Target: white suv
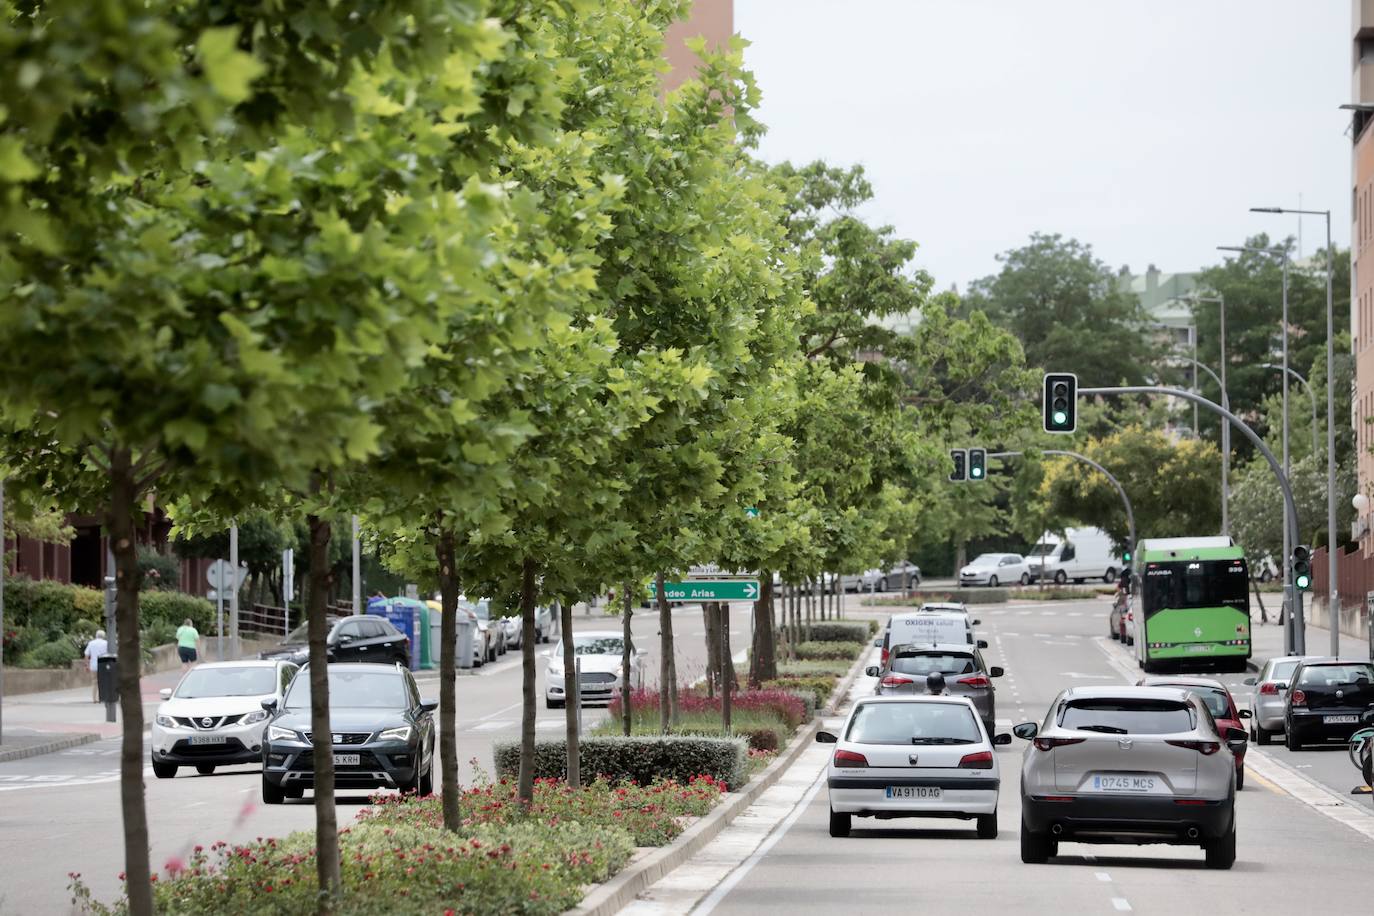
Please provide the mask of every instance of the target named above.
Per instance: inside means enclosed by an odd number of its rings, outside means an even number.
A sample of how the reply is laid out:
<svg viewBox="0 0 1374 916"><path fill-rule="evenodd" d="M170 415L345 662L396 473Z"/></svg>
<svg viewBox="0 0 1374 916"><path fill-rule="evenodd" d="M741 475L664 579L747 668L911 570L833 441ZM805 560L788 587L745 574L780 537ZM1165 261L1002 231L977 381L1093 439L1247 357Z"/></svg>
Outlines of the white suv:
<svg viewBox="0 0 1374 916"><path fill-rule="evenodd" d="M180 766L194 766L201 775L213 774L217 766L261 763L264 726L268 716L261 703L266 699L280 702L298 668L295 664L279 658L200 664L185 674L174 689L164 687L151 731L151 764L156 778L174 778Z"/></svg>
<svg viewBox="0 0 1374 916"><path fill-rule="evenodd" d="M1235 861L1236 829L1234 810L1236 771L1234 752L1245 749L1246 733L1236 728L1221 736L1207 706L1194 694L1176 687L1096 687L1065 690L1052 704L1043 726L1025 722L1014 729L1016 736L1033 741L1023 755L1021 857L1025 863L1042 863L1058 853L1058 842L1201 845L1209 868L1229 869Z"/></svg>

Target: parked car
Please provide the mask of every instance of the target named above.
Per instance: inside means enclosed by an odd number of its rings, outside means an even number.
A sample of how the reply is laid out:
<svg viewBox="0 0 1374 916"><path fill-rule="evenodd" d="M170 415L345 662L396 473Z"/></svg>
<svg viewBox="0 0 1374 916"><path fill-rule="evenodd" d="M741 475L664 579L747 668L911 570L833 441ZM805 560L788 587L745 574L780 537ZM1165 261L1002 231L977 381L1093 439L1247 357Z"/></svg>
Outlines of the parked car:
<svg viewBox="0 0 1374 916"><path fill-rule="evenodd" d="M1130 646L1134 645L1134 603L1131 596L1118 592L1109 614L1109 637L1120 641L1125 645Z"/></svg>
<svg viewBox="0 0 1374 916"><path fill-rule="evenodd" d="M1220 733L1225 735L1228 729L1247 730L1242 720L1251 718L1251 711L1238 709L1231 693L1221 682L1207 678L1163 676L1150 676L1137 681L1140 686L1175 687L1187 690L1200 698L1208 708ZM1241 791L1244 785L1244 774L1245 746L1234 752L1236 772L1236 790Z"/></svg>
<svg viewBox="0 0 1374 916"><path fill-rule="evenodd" d="M966 697L971 701L989 734L995 730L996 697L993 680L1004 675L1002 667L987 666L979 648L965 644L946 644L942 645L898 645L892 648L884 666L871 666L866 669L866 675L880 679L873 692L877 695L924 695L927 690L927 676L937 672L944 676L947 693L952 696Z"/></svg>
<svg viewBox="0 0 1374 916"><path fill-rule="evenodd" d="M847 592L857 592L870 591L885 592L893 588L901 590L914 589L920 585L921 573L919 566L908 561L903 561L886 568L872 568L857 574L841 576L841 587Z"/></svg>
<svg viewBox="0 0 1374 916"><path fill-rule="evenodd" d="M1251 739L1261 745L1268 745L1274 736L1283 732L1286 714L1286 697L1291 677L1300 662L1309 659L1316 659L1322 656L1280 656L1268 660L1257 676L1245 678L1243 684L1254 687L1249 706L1251 717L1250 727Z"/></svg>
<svg viewBox="0 0 1374 916"><path fill-rule="evenodd" d="M263 733L268 714L261 705L264 700L280 701L298 668L292 661L280 660L248 660L200 664L182 676L175 688L163 688L151 731L151 766L157 779L174 778L180 766L194 766L201 775L213 774L217 766L260 763Z"/></svg>
<svg viewBox="0 0 1374 916"><path fill-rule="evenodd" d="M332 626L326 638L326 654L329 662L374 662L387 664L398 663L408 667L410 660L410 640L383 616L363 614L340 618ZM260 654L260 658L287 661L302 667L309 658L307 624L302 623L275 647Z"/></svg>
<svg viewBox="0 0 1374 916"><path fill-rule="evenodd" d="M980 555L960 570L959 583L961 587L984 585L991 587L1016 583L1023 585L1029 584L1031 579L1026 560L1021 554L989 553Z"/></svg>
<svg viewBox="0 0 1374 916"><path fill-rule="evenodd" d="M853 817L885 819L911 817L975 819L978 838L996 839L1000 773L993 745L1011 743L1010 734L990 738L968 698L941 696L883 697L859 698L839 735L823 731L816 734L816 741L836 745L827 768L830 836L849 837Z"/></svg>
<svg viewBox="0 0 1374 916"><path fill-rule="evenodd" d="M1071 580L1078 584L1089 578L1099 578L1108 583L1114 582L1123 565L1108 534L1098 528L1067 528L1063 538L1047 531L1026 557L1031 581L1047 578L1060 585Z"/></svg>
<svg viewBox="0 0 1374 916"><path fill-rule="evenodd" d="M575 656L580 662L579 694L582 703L608 703L622 685L622 678L627 675L622 666L624 644L622 634L615 631L591 631L578 633L573 636L573 648ZM547 659L546 676L546 707L552 709L566 706L565 676L562 639L553 649L542 654ZM643 689L645 653L639 652L631 643L629 680L633 689Z"/></svg>
<svg viewBox="0 0 1374 916"><path fill-rule="evenodd" d="M1012 732L1028 741L1021 770L1022 788L1021 861L1041 864L1057 854L1059 842L1200 845L1205 851L1208 868L1229 869L1235 861L1236 842L1234 753L1246 744L1246 732L1234 728L1221 735L1201 698L1177 687L1072 687L1055 698L1042 727L1033 722L1020 723Z"/></svg>
<svg viewBox="0 0 1374 916"><path fill-rule="evenodd" d="M335 785L340 789L394 788L427 796L433 792L434 741L436 732L432 714L438 702L423 701L413 676L403 665L339 664L327 666ZM293 680L281 704L264 700L261 707L274 714L267 724L263 748L262 799L265 804L280 804L287 798L300 798L314 783L309 667Z"/></svg>
<svg viewBox="0 0 1374 916"><path fill-rule="evenodd" d="M486 661L495 661L507 652L506 627L499 618L492 619L490 599L484 598L474 602L466 602L479 621L479 628L485 632L483 638L486 644ZM466 599L459 599L462 604Z"/></svg>
<svg viewBox="0 0 1374 916"><path fill-rule="evenodd" d="M1297 751L1312 743L1348 743L1352 734L1361 727L1361 715L1374 705L1374 665L1368 659L1341 659L1321 658L1302 660L1292 675L1291 686L1286 695L1285 718L1285 744L1290 751Z"/></svg>

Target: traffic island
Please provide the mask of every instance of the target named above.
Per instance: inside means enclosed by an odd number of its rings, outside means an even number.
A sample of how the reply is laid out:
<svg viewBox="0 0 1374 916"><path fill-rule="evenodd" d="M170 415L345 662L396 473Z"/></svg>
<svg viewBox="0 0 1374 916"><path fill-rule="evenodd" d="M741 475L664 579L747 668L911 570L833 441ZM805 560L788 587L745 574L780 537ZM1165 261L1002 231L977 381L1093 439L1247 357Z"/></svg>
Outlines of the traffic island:
<svg viewBox="0 0 1374 916"><path fill-rule="evenodd" d="M65 734L51 733L19 734L6 733L0 741L0 763L30 758L79 746L99 740L101 736L94 733L69 733Z"/></svg>

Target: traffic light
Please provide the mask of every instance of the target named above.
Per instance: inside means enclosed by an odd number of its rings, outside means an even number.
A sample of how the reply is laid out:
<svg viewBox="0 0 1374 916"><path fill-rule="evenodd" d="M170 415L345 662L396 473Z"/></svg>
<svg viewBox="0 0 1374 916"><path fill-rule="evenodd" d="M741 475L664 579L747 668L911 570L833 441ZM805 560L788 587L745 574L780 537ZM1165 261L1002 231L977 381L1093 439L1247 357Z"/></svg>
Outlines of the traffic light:
<svg viewBox="0 0 1374 916"><path fill-rule="evenodd" d="M979 482L986 479L986 449L968 449L968 478L972 481Z"/></svg>
<svg viewBox="0 0 1374 916"><path fill-rule="evenodd" d="M1306 590L1310 588L1312 583L1312 569L1310 559L1310 549L1303 545L1296 545L1292 551L1292 573L1294 586L1300 590Z"/></svg>
<svg viewBox="0 0 1374 916"><path fill-rule="evenodd" d="M951 449L950 454L953 464L953 470L948 479L953 482L964 482L967 478L966 472L967 468L967 452L963 449Z"/></svg>
<svg viewBox="0 0 1374 916"><path fill-rule="evenodd" d="M1076 427L1077 376L1071 373L1045 373L1042 404L1043 410L1043 427L1046 432L1057 433L1073 433Z"/></svg>

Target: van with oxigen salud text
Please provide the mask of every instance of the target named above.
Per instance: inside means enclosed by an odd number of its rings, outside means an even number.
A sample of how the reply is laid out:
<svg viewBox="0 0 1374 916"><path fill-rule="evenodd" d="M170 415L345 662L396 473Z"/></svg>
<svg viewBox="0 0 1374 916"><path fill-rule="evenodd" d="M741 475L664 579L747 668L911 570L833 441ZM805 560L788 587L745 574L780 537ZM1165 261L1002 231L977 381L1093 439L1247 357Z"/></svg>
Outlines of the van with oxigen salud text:
<svg viewBox="0 0 1374 916"><path fill-rule="evenodd" d="M1115 581L1123 566L1110 537L1099 528L1066 528L1062 537L1047 531L1026 556L1028 574L1033 582L1043 578L1060 585L1070 581L1081 583L1089 579L1100 579L1108 584Z"/></svg>

